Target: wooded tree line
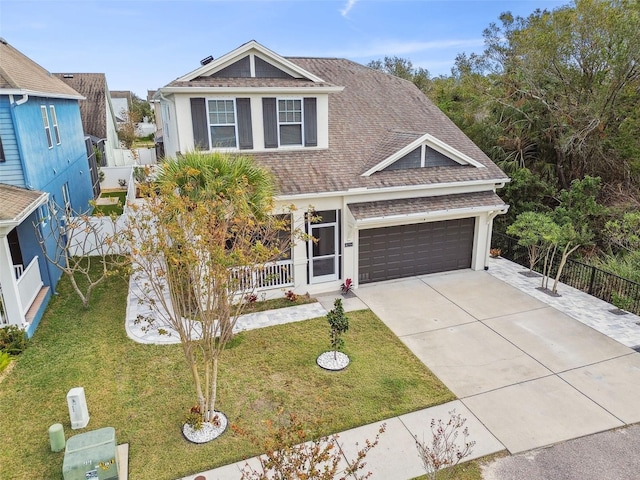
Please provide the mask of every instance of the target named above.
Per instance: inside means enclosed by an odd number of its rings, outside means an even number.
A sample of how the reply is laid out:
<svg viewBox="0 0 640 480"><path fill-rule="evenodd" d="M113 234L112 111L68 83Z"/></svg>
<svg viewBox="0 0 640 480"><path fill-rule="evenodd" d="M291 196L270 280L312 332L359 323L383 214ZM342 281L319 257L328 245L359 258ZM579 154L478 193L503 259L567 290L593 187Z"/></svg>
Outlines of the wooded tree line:
<svg viewBox="0 0 640 480"><path fill-rule="evenodd" d="M512 178L512 183L499 193L511 207L509 213L497 222L496 229L503 231L521 213L527 211L553 211L560 205L561 192L570 190L572 182L588 176L601 179L595 189L596 201L609 207L593 218L589 227L593 232L599 258L628 256L629 250L620 247L604 227L609 222L624 224L624 213L639 212L640 206L640 3L635 0L576 0L574 3L551 11L537 10L524 19L505 12L484 30L485 49L482 54L458 54L450 75L431 77L426 69L414 67L410 60L394 56L372 62L368 66L411 80ZM640 271L640 258L636 258L635 269ZM627 217L625 225L634 220Z"/></svg>

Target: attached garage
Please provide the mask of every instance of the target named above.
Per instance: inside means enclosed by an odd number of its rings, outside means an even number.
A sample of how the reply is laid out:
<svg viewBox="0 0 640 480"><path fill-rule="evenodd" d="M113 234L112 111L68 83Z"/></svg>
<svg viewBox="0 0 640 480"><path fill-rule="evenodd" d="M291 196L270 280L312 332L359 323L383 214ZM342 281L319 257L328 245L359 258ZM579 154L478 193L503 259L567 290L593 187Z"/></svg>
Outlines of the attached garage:
<svg viewBox="0 0 640 480"><path fill-rule="evenodd" d="M475 223L475 217L368 229L359 230L359 284L459 269L471 268Z"/></svg>

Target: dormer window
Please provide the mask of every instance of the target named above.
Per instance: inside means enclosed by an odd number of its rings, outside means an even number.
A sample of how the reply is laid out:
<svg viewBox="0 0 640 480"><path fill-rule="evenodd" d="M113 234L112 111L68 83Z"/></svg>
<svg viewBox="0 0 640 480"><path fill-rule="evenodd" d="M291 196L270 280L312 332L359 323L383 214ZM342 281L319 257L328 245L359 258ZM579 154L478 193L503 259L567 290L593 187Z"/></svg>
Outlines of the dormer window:
<svg viewBox="0 0 640 480"><path fill-rule="evenodd" d="M278 99L278 117L279 139L280 146L303 145L303 134L302 121L303 117L302 104L302 99Z"/></svg>
<svg viewBox="0 0 640 480"><path fill-rule="evenodd" d="M208 101L208 112L210 135L210 144L212 148L237 148L236 122L235 103L234 99L212 99Z"/></svg>

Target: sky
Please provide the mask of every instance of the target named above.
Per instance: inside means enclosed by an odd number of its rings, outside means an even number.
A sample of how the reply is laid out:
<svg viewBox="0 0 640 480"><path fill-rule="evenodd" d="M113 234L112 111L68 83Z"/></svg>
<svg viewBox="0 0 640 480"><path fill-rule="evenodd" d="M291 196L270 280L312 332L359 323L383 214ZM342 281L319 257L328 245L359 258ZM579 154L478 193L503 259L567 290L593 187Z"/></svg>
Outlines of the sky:
<svg viewBox="0 0 640 480"><path fill-rule="evenodd" d="M129 90L146 99L147 90L154 90L199 67L200 60L210 55L217 58L253 39L282 56L342 57L364 64L389 55L410 59L414 66L425 68L433 75L449 74L457 54L483 51L482 32L506 10L524 17L539 8L551 10L566 4L570 0L415 0L411 1L393 0L253 0L79 0L69 1L47 0L0 0L0 37L52 73L105 73L110 90Z"/></svg>

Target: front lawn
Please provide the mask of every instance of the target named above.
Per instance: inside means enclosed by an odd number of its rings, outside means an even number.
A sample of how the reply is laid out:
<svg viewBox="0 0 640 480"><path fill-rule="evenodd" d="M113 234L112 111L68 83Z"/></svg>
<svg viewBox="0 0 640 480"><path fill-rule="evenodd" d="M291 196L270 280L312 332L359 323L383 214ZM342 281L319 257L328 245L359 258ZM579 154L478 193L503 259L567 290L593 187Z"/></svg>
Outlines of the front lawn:
<svg viewBox="0 0 640 480"><path fill-rule="evenodd" d="M139 345L127 338L123 326L127 286L122 279L113 277L97 289L89 310L84 311L64 278L30 346L19 358L15 367L0 384L0 430L3 434L0 450L1 479L47 478L61 480L63 453L50 453L47 428L54 423L63 423L67 437L87 430L71 431L65 395L73 387L84 386L91 418L87 429L115 426L118 443L130 444L129 478L155 480L172 479L223 465L259 453L252 445L229 430L218 439L206 445L192 445L182 437L180 427L187 409L195 403L190 380L179 345L165 346ZM325 433L336 432L448 401L455 397L370 311L350 312L351 328L344 338L352 364L343 372L326 372L315 365L316 356L327 349L329 339L328 326L325 318L250 331L238 335L222 359L217 408L227 415L231 423L239 423L255 432L263 432L264 420L276 418L279 409L295 413L304 420L316 419L324 425Z"/></svg>

